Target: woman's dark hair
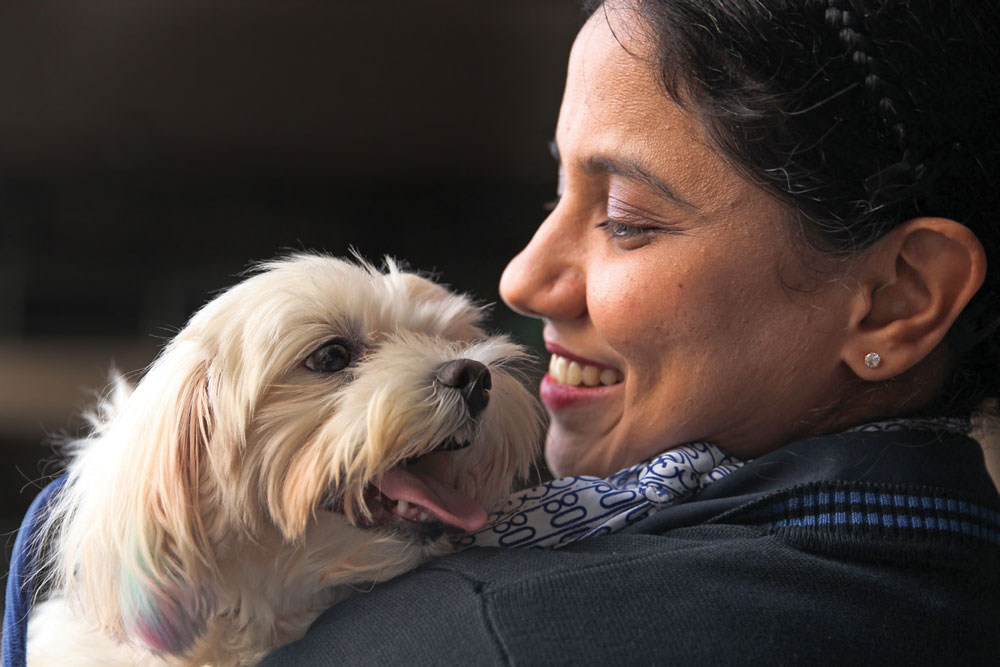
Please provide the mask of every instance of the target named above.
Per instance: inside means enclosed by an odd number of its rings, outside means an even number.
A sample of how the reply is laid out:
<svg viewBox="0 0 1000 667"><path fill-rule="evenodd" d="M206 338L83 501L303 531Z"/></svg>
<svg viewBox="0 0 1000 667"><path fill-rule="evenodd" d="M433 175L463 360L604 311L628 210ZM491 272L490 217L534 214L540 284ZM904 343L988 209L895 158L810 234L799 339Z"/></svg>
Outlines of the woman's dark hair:
<svg viewBox="0 0 1000 667"><path fill-rule="evenodd" d="M870 247L898 224L922 215L952 218L970 227L984 245L990 262L1000 263L1000 129L1000 11L992 0L614 0L589 3L591 7L635 12L656 49L665 90L678 103L698 113L721 154L748 177L794 206L809 245L829 254L849 256ZM991 270L985 284L949 332L947 343L955 359L953 374L933 408L938 414L968 414L984 399L1000 396L1000 339L1000 272Z"/></svg>

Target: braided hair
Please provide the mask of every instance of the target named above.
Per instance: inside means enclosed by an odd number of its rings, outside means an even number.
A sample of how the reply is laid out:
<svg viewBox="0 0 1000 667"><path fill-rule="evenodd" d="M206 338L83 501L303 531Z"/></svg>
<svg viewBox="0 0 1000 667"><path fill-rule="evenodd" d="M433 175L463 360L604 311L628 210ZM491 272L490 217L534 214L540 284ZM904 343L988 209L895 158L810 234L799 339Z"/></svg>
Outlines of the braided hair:
<svg viewBox="0 0 1000 667"><path fill-rule="evenodd" d="M971 228L986 250L988 261L1000 265L1000 182L1000 41L1000 11L994 3L977 0L625 0L626 9L635 12L656 51L664 88L675 102L698 113L719 153L747 178L793 206L805 241L812 249L845 258L867 250L893 228L917 216L936 216L954 219ZM946 415L968 415L985 400L1000 397L1000 271L990 270L985 283L950 330L946 341L955 361L950 378L929 410ZM591 10L606 3L591 1Z"/></svg>

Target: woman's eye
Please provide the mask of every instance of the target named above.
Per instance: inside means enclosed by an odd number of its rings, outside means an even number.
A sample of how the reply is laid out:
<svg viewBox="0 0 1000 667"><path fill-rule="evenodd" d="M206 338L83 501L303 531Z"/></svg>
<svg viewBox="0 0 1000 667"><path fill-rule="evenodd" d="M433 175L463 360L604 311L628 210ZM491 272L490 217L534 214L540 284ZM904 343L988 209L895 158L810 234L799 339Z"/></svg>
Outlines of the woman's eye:
<svg viewBox="0 0 1000 667"><path fill-rule="evenodd" d="M608 219L599 224L598 228L604 229L610 238L617 240L627 240L647 235L653 231L649 228L636 226Z"/></svg>
<svg viewBox="0 0 1000 667"><path fill-rule="evenodd" d="M316 372L330 373L342 370L351 362L351 356L349 350L342 341L331 341L321 346L311 353L304 363L305 367Z"/></svg>

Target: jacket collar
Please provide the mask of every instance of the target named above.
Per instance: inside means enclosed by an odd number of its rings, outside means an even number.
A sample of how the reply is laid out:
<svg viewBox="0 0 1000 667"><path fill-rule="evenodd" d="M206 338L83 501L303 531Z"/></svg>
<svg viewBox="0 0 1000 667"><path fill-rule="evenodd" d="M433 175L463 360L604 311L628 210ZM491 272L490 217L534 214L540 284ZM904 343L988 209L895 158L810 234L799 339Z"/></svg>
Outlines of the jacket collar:
<svg viewBox="0 0 1000 667"><path fill-rule="evenodd" d="M985 468L982 451L978 443L968 436L968 422L964 420L929 419L888 421L862 425L837 434L823 435L794 442L748 462L741 468L704 489L692 501L665 509L632 526L628 532L657 533L670 529L699 524L768 496L799 486L825 482L839 482L891 486L928 487L975 500L987 506L1000 507L1000 496Z"/></svg>

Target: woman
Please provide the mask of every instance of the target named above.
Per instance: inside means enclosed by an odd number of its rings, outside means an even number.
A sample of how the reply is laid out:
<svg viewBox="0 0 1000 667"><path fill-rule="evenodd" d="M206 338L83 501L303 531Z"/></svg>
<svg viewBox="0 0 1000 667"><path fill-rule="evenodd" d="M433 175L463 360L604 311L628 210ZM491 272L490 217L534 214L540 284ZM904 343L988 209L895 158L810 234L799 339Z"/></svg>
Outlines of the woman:
<svg viewBox="0 0 1000 667"><path fill-rule="evenodd" d="M996 661L1000 595L1000 503L975 442L967 437L969 415L998 396L998 276L986 272L987 257L1000 260L995 221L998 141L997 10L979 2L675 0L607 1L590 17L573 46L555 143L560 161L559 203L501 278L501 294L510 307L541 320L553 360L540 391L552 417L545 457L556 475L608 476L692 442L711 442L731 463L721 476L695 470L697 492L628 517L597 539L557 541L562 549L467 549L343 604L321 617L305 639L275 654L270 663L565 664L804 662L987 663Z"/></svg>

